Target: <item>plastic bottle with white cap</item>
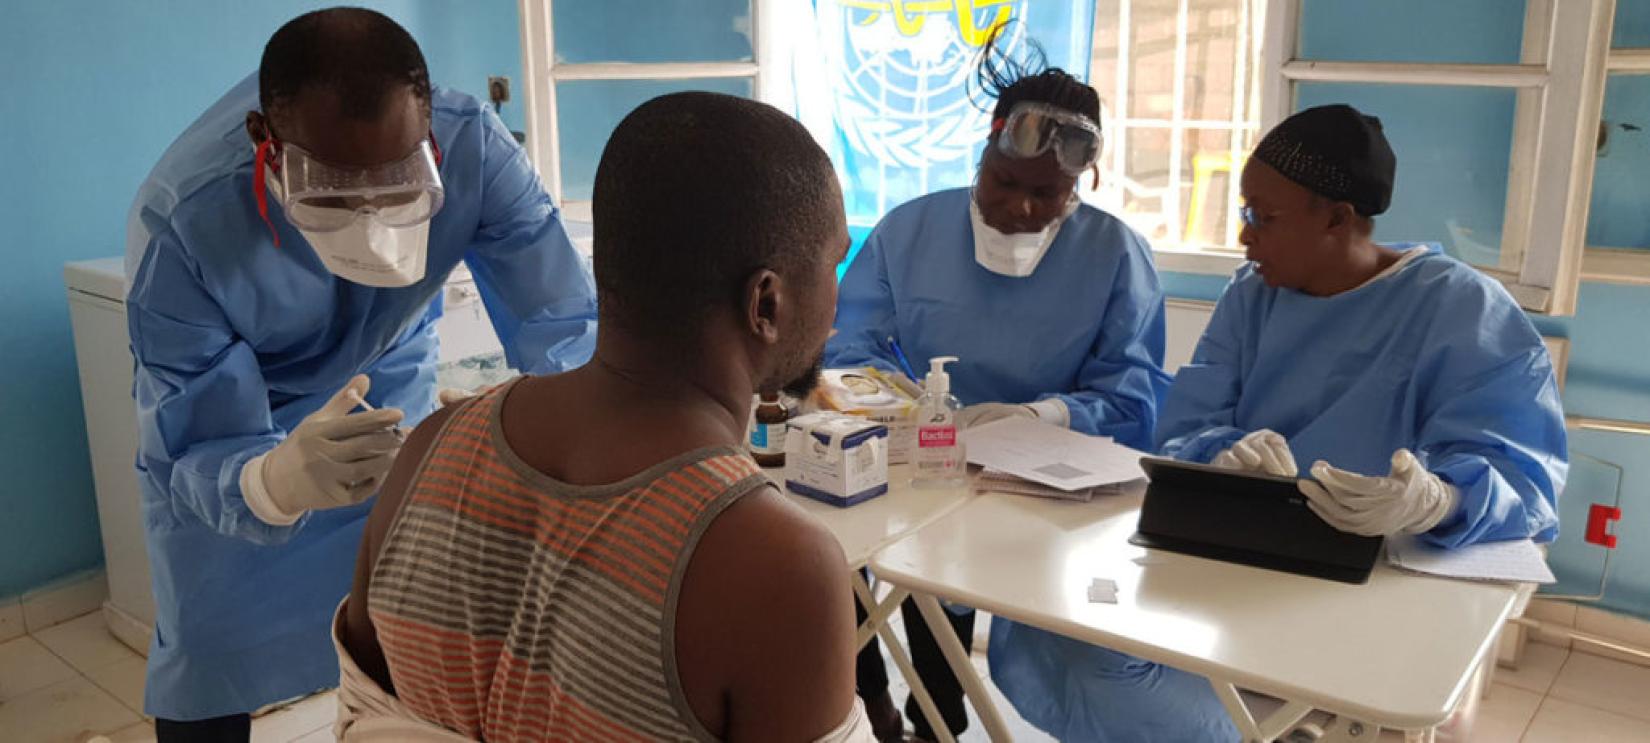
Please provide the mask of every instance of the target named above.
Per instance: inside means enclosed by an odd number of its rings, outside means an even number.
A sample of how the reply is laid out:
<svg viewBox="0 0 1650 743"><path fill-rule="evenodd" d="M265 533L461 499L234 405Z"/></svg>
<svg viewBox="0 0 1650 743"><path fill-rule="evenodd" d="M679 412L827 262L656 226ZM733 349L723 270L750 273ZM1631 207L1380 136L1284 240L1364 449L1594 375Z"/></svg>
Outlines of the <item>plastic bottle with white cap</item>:
<svg viewBox="0 0 1650 743"><path fill-rule="evenodd" d="M916 402L915 440L911 448L913 467L912 486L920 488L956 488L966 485L966 455L957 417L963 406L950 392L950 379L944 365L958 361L956 357L935 357L930 360L930 370L925 380L925 392Z"/></svg>

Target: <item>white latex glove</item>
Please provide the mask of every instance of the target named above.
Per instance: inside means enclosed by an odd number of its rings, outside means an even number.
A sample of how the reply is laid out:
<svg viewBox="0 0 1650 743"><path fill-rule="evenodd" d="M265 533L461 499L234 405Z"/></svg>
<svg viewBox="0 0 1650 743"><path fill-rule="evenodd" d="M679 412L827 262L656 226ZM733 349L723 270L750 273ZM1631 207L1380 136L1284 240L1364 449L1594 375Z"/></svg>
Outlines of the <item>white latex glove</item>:
<svg viewBox="0 0 1650 743"><path fill-rule="evenodd" d="M1213 459L1211 464L1218 467L1285 477L1297 477L1299 469L1286 440L1282 435L1268 429L1262 429L1247 434Z"/></svg>
<svg viewBox="0 0 1650 743"><path fill-rule="evenodd" d="M1399 449L1393 454L1390 474L1386 476L1364 476L1335 468L1320 460L1312 465L1311 472L1317 482L1302 480L1298 485L1315 513L1340 530L1366 536L1389 536L1399 534L1418 534L1430 530L1452 513L1459 498L1459 490L1424 469L1408 449Z"/></svg>
<svg viewBox="0 0 1650 743"><path fill-rule="evenodd" d="M396 427L404 417L402 411L390 408L354 413L371 384L365 374L354 378L319 410L307 417L275 448L247 462L240 474L242 490L250 509L261 519L275 525L291 525L307 510L343 507L363 502L378 490L404 440L404 433Z"/></svg>
<svg viewBox="0 0 1650 743"><path fill-rule="evenodd" d="M1069 427L1070 421L1069 410L1064 402L1057 398L1050 398L1027 404L982 403L966 407L958 413L958 425L964 428L970 428L1005 419L1014 418L1034 419L1062 427Z"/></svg>
<svg viewBox="0 0 1650 743"><path fill-rule="evenodd" d="M995 421L1014 418L1036 419L1037 415L1029 406L1017 404L991 403L981 403L963 408L957 415L957 424L963 428L971 428Z"/></svg>

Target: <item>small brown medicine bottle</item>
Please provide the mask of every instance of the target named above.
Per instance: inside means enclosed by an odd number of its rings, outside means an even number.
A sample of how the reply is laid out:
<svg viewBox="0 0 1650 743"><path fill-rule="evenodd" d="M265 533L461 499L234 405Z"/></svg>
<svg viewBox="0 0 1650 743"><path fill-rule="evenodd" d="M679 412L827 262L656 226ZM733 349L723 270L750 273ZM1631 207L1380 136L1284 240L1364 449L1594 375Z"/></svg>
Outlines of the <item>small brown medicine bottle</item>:
<svg viewBox="0 0 1650 743"><path fill-rule="evenodd" d="M785 453L786 423L791 417L791 411L782 402L777 393L759 395L754 409L748 447L755 461L764 468L776 468L785 466L786 458Z"/></svg>

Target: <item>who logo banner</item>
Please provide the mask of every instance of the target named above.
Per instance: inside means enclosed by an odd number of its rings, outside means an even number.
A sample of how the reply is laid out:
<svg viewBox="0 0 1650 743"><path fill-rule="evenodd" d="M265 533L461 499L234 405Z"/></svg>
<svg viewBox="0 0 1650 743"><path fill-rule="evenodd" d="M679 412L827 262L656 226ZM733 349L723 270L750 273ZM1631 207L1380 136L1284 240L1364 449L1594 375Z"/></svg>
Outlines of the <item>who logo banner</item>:
<svg viewBox="0 0 1650 743"><path fill-rule="evenodd" d="M1023 60L1033 40L1041 47L1051 67L1059 67L1081 79L1087 79L1094 12L1093 0L815 0L813 5L819 46L820 90L798 90L799 97L814 97L830 115L832 129L827 143L843 185L849 225L868 229L894 206L935 191L971 185L989 127L989 101L979 88L974 75L981 50L994 31L1004 29L997 50Z"/></svg>

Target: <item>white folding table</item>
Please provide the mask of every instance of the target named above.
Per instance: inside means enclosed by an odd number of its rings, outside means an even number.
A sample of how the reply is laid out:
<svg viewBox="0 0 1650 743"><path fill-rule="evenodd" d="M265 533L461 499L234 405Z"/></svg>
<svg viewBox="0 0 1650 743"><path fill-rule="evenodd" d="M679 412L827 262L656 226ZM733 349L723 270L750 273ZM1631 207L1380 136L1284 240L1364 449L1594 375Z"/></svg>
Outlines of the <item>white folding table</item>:
<svg viewBox="0 0 1650 743"><path fill-rule="evenodd" d="M1379 565L1366 585L1352 585L1137 547L1127 542L1136 529L1141 492L1080 503L986 493L877 554L869 563L880 579L910 591L993 740L1010 740L1001 718L956 639L948 631L938 600L957 601L1016 621L1208 677L1246 740L1273 741L1315 708L1425 737L1454 710L1482 662L1493 662L1493 643L1520 596L1516 587L1417 576ZM1258 691L1287 701L1284 706L1258 722L1236 689ZM1117 604L1089 603L1086 589L1096 577L1117 582Z"/></svg>
<svg viewBox="0 0 1650 743"><path fill-rule="evenodd" d="M867 620L859 626L856 637L856 649L864 647L875 636L881 638L932 728L944 743L953 741L943 720L887 620L910 593L893 586L879 602L860 571L878 551L925 527L964 505L975 496L968 487L949 489L916 489L909 485L909 467L900 465L889 468L889 493L847 508L833 506L785 491L791 499L822 522L842 546L852 578L853 589L867 613ZM783 471L770 469L769 476L783 488ZM953 632L947 623L945 633Z"/></svg>

